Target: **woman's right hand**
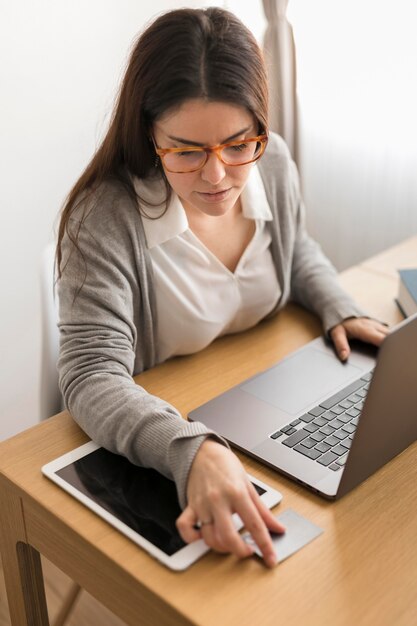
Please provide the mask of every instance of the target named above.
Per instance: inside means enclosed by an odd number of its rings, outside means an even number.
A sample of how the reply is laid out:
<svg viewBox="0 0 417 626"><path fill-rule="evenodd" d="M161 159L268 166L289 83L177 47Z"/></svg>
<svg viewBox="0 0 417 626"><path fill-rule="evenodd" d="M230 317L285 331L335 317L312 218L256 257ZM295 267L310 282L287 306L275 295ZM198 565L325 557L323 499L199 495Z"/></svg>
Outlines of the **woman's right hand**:
<svg viewBox="0 0 417 626"><path fill-rule="evenodd" d="M253 549L245 543L234 526L232 518L233 513L238 513L245 527L251 534L263 555L266 565L273 567L276 563L276 555L268 529L276 533L282 533L286 530L276 519L262 501L248 478L244 468L235 454L223 445L213 440L207 439L201 446L194 459L190 472L187 489L188 504L177 520L177 527L182 538L186 543L190 543L202 537L208 546L219 552L232 553L239 558L244 558L253 554ZM201 521L201 529L194 526Z"/></svg>

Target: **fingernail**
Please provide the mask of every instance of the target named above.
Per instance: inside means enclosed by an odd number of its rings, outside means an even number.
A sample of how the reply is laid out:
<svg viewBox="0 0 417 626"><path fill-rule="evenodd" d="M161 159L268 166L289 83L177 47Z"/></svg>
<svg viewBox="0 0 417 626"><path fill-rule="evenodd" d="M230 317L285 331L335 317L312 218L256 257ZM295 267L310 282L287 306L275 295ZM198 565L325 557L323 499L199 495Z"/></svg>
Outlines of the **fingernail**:
<svg viewBox="0 0 417 626"><path fill-rule="evenodd" d="M340 353L340 357L342 360L346 360L348 356L348 351L344 349Z"/></svg>

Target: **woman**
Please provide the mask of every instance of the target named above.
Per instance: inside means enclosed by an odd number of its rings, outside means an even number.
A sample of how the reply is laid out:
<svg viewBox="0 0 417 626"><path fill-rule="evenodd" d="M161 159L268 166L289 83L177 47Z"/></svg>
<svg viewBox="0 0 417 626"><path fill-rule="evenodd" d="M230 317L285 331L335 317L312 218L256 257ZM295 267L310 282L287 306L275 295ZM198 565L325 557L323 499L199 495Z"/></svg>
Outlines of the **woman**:
<svg viewBox="0 0 417 626"><path fill-rule="evenodd" d="M261 503L236 456L221 438L200 424L184 421L175 408L133 383L132 376L173 356L199 351L220 335L245 330L283 307L290 297L320 315L341 359L348 358L348 337L356 337L379 345L387 331L384 326L366 318L337 283L336 272L306 232L296 170L282 139L268 132L266 74L256 40L235 16L219 8L203 10L181 9L160 16L140 37L131 56L110 127L99 149L69 195L61 217L58 245L61 350L59 362L60 383L66 406L83 429L99 444L139 465L150 466L175 480L183 512L176 523L183 540L190 542L201 537L216 550L244 557L253 553L233 528L231 513L238 512L258 544L269 567L276 561L268 529L279 533L285 530Z"/></svg>

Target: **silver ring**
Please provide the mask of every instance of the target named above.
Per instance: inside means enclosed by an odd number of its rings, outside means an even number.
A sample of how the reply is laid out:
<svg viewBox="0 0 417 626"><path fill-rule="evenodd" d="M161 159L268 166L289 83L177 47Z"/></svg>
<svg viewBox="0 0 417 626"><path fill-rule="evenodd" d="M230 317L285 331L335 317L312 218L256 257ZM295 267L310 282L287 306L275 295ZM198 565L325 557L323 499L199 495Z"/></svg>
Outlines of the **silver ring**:
<svg viewBox="0 0 417 626"><path fill-rule="evenodd" d="M193 524L193 528L198 531L205 525L210 525L214 523L214 520L212 519L208 520L199 520Z"/></svg>

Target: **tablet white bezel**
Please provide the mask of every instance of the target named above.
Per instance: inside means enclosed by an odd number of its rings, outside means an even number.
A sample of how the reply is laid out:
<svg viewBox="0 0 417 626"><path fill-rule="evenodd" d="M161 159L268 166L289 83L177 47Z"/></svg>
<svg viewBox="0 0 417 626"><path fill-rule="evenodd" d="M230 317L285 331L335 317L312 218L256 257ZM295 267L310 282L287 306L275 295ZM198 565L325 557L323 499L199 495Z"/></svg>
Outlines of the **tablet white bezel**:
<svg viewBox="0 0 417 626"><path fill-rule="evenodd" d="M178 571L186 569L210 549L202 539L189 544L170 556L165 553L113 515L56 474L57 471L98 449L100 446L91 441L63 455L44 465L41 470L44 475L70 494L142 548L169 568ZM248 474L249 480L259 486L266 491L260 496L267 507L271 508L280 502L282 498L282 494L256 478ZM236 513L233 518L236 529L240 530L243 526L242 522Z"/></svg>

